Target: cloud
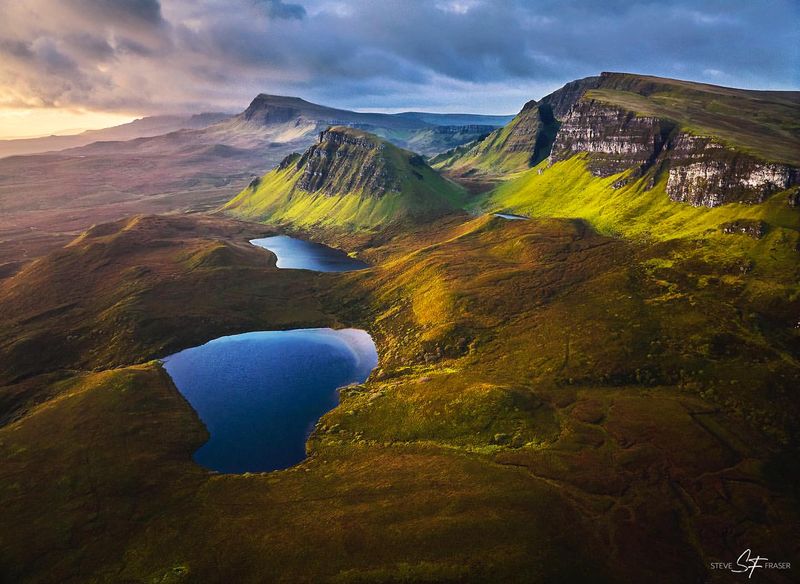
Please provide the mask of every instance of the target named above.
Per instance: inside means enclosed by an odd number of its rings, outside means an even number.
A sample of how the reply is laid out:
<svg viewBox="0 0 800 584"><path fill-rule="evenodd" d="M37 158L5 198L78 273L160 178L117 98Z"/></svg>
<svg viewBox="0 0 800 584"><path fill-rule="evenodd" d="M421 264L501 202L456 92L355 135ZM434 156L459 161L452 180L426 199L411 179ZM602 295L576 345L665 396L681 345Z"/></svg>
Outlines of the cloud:
<svg viewBox="0 0 800 584"><path fill-rule="evenodd" d="M470 110L514 112L528 99L537 98L572 79L610 70L638 72L749 87L786 88L800 85L800 35L796 26L800 10L795 0L773 0L765 4L744 0L610 0L600 3L590 0L436 0L304 0L296 2L267 0L28 0L5 3L0 28L0 105L86 108L141 113L243 108L257 92L291 94L344 107Z"/></svg>
<svg viewBox="0 0 800 584"><path fill-rule="evenodd" d="M284 19L303 19L306 15L306 9L301 5L297 4L285 3L281 0L255 0L261 6L271 18Z"/></svg>
<svg viewBox="0 0 800 584"><path fill-rule="evenodd" d="M74 10L86 13L89 16L106 21L111 21L121 24L130 24L141 23L158 24L162 21L161 6L159 0L61 0L65 4L71 6Z"/></svg>

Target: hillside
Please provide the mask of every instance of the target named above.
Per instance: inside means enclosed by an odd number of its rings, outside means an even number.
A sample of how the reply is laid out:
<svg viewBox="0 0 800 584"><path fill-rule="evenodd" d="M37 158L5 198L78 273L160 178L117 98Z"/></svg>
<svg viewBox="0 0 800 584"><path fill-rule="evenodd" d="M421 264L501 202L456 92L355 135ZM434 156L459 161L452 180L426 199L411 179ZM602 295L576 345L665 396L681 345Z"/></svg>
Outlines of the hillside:
<svg viewBox="0 0 800 584"><path fill-rule="evenodd" d="M530 100L515 117L505 126L494 131L485 138L441 153L431 160L433 166L450 174L465 183L490 184L495 183L510 175L526 170L548 156L561 120L586 91L598 85L600 77L589 77L568 83L560 89L544 97L539 102Z"/></svg>
<svg viewBox="0 0 800 584"><path fill-rule="evenodd" d="M135 122L128 127L114 128L87 135L99 141L46 154L0 158L0 252L0 273L13 272L21 263L64 244L92 224L115 220L136 213L189 212L211 210L231 199L256 176L262 176L290 153L307 149L328 126L340 124L369 130L400 146L428 156L484 136L506 120L502 117L440 114L386 114L357 112L326 107L297 98L261 94L240 114L219 119L203 115L191 119L180 131L167 125L168 133L154 136L154 120ZM126 139L134 128L147 136Z"/></svg>
<svg viewBox="0 0 800 584"><path fill-rule="evenodd" d="M419 155L400 149L373 135L352 128L334 127L320 134L318 143L310 147L304 154L287 157L277 168L256 180L223 208L237 217L273 223L290 223L296 226L344 226L352 228L371 228L386 225L407 219L429 219L458 209L464 200L462 189L437 174Z"/></svg>
<svg viewBox="0 0 800 584"><path fill-rule="evenodd" d="M695 205L714 206L734 201L756 202L800 182L800 124L797 113L800 102L800 92L771 92L734 89L689 82L619 73L605 73L599 77L574 82L537 102L530 102L509 125L468 148L463 147L435 158L433 165L467 181L484 175L489 179L499 179L527 170L548 156L551 164L587 152L588 169L596 176L605 177L627 171L626 180L647 175L651 185L666 176L669 198Z"/></svg>
<svg viewBox="0 0 800 584"><path fill-rule="evenodd" d="M256 581L277 565L287 581L391 582L398 573L411 582L671 582L709 579L708 558L734 558L749 545L794 562L798 523L796 500L797 378L796 302L781 289L796 280L796 273L742 270L741 259L705 257L692 242L645 243L597 234L583 222L565 219L509 221L489 216L453 216L372 239L367 245L349 249L374 260L370 270L335 275L275 269L273 256L245 243L264 227L193 217L141 217L95 227L58 252L35 262L0 286L0 504L0 564L10 581L230 581ZM365 384L343 389L339 406L321 418L308 442L309 459L286 471L219 476L193 463L191 453L207 439L207 430L153 358L231 332L331 325L365 327L377 343L381 366ZM739 234L732 241L762 243ZM314 549L312 558L296 549Z"/></svg>
<svg viewBox="0 0 800 584"><path fill-rule="evenodd" d="M528 168L548 155L550 146L557 128L557 123L552 114L552 109L544 103L530 101L524 107L521 112L502 128L494 131L483 139L441 154L432 159L432 164L438 168L450 171L457 176L469 178L479 174L494 176L514 173Z"/></svg>

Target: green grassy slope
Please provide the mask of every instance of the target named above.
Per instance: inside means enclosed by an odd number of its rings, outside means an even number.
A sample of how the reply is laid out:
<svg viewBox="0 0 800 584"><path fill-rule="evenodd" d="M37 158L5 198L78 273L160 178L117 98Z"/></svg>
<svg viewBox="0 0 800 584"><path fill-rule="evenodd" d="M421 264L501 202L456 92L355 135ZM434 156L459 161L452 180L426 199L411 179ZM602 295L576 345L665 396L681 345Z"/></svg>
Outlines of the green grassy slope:
<svg viewBox="0 0 800 584"><path fill-rule="evenodd" d="M646 177L617 188L612 187L625 173L601 179L587 171L585 157L578 155L549 167L545 163L498 187L484 201L484 210L513 212L534 217L582 218L600 232L654 245L662 245L671 251L652 265L680 266L689 259L739 269L751 276L737 283L755 300L760 298L765 304L782 305L785 318L791 318L800 298L800 264L797 251L800 247L800 209L789 205L789 194L796 189L777 193L762 204L748 205L733 203L714 208L696 207L671 201L665 191L665 177L650 189ZM757 226L764 233L758 238L739 233L725 233L725 227L733 223Z"/></svg>
<svg viewBox="0 0 800 584"><path fill-rule="evenodd" d="M481 182L493 182L524 171L547 155L558 126L548 106L530 102L505 126L494 131L482 140L462 146L434 157L431 162L434 167L445 172L463 184L480 186Z"/></svg>
<svg viewBox="0 0 800 584"><path fill-rule="evenodd" d="M261 582L266 572L289 582L680 582L709 580L708 558L727 558L750 545L791 561L798 524L790 464L785 463L797 427L796 362L778 289L765 301L745 293L756 272L690 255L681 239L649 243L600 235L580 221L564 219L505 220L485 215L475 218L451 217L372 241L365 253L383 257L379 265L362 272L329 275L273 269L263 251L246 248L247 230L192 225L191 219L148 220L99 228L50 262L13 279L19 288L33 283L46 292L25 303L4 288L0 314L20 337L46 329L67 348L69 331L80 322L113 332L117 323L132 323L138 347L178 349L216 334L285 327L287 304L298 326L327 323L367 328L377 343L381 365L367 383L342 390L340 405L322 418L308 442L309 460L283 472L217 476L194 465L189 455L205 437L200 422L147 352L124 350L128 335L87 337L71 355L39 355L39 366L27 379L0 386L4 409L18 405L15 415L0 428L0 564L10 581ZM57 311L87 293L70 285L85 273L97 273L96 287L115 274L112 310L103 302L79 302L82 312L71 319ZM137 273L118 267L132 265L154 270L144 281L163 302L142 304ZM60 366L58 374L35 375L49 363ZM196 332L177 337L189 323ZM103 366L110 371L74 371Z"/></svg>
<svg viewBox="0 0 800 584"><path fill-rule="evenodd" d="M597 178L587 170L585 156L577 155L548 167L547 161L498 187L486 196L483 206L486 210L495 211L505 210L540 217L568 217L585 219L602 232L643 239L663 240L681 238L699 238L719 231L721 224L736 220L762 220L774 227L785 231L788 238L800 228L800 211L788 204L788 192L777 193L764 203L759 205L729 204L714 208L698 207L671 201L665 191L665 176L650 190L647 176L617 188L613 188L627 173L622 173L605 178Z"/></svg>
<svg viewBox="0 0 800 584"><path fill-rule="evenodd" d="M645 116L662 118L675 122L679 129L698 135L712 137L725 144L769 162L779 162L800 167L800 92L762 91L743 90L657 77L617 73L605 73L599 78L598 87L586 90L580 100L594 100ZM465 185L480 178L507 179L527 170L538 161L536 139L540 139L539 150L548 148L557 130L557 122L536 119L535 113L559 95L560 90L542 99L538 107L527 106L508 124L479 142L457 148L433 158L433 166L447 172ZM541 137L531 135L531 129L538 125L542 130ZM526 148L515 135L520 133L520 128L524 129L521 138L529 140ZM515 148L508 149L512 141Z"/></svg>
<svg viewBox="0 0 800 584"><path fill-rule="evenodd" d="M631 111L641 115L668 119L678 123L680 128L698 135L712 136L724 143L768 161L800 166L800 92L744 90L663 78L615 73L602 75L600 88L587 91L583 99L593 99Z"/></svg>
<svg viewBox="0 0 800 584"><path fill-rule="evenodd" d="M326 184L320 189L309 192L298 185L309 163L305 158L300 158L300 165L290 164L284 168L276 168L254 183L227 204L223 209L238 217L273 223L290 223L296 226L331 226L353 228L371 228L409 219L422 220L457 210L464 201L463 189L439 175L412 153L398 148L374 136L353 129L335 128L335 132L367 140L370 147L338 148L344 155L335 157L323 170L327 176ZM369 186L349 191L347 185L360 182L364 168L375 167L393 179L392 189L385 192L372 192Z"/></svg>
<svg viewBox="0 0 800 584"><path fill-rule="evenodd" d="M503 147L522 120L518 115L507 125L493 132L483 140L469 147L463 147L436 157L432 161L436 167L456 171L464 169L477 169L495 174L500 173L510 173L526 169L530 158L530 153L522 151L514 152L508 152Z"/></svg>

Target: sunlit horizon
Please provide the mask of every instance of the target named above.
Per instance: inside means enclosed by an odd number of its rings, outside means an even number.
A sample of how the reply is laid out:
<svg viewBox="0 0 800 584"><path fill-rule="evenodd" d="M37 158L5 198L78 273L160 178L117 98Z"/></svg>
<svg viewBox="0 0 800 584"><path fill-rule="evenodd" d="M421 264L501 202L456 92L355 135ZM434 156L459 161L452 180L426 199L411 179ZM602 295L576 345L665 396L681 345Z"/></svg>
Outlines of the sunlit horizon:
<svg viewBox="0 0 800 584"><path fill-rule="evenodd" d="M121 113L94 111L82 109L38 108L23 109L0 109L0 139L25 139L43 137L55 135L74 135L89 130L102 129L127 123L144 116L141 114Z"/></svg>

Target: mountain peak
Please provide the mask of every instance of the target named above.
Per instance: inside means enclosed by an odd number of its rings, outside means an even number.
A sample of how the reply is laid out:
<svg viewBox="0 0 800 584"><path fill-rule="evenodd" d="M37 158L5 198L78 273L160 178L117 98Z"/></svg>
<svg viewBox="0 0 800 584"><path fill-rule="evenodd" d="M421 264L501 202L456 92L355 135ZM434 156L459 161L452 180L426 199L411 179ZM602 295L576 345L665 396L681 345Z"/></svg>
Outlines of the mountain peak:
<svg viewBox="0 0 800 584"><path fill-rule="evenodd" d="M282 105L287 104L312 105L308 101L296 96L285 96L272 94L260 93L253 100L250 105L250 107L257 105Z"/></svg>
<svg viewBox="0 0 800 584"><path fill-rule="evenodd" d="M319 140L300 156L287 157L277 168L253 183L228 204L227 208L236 215L252 219L281 222L289 220L304 225L320 224L355 227L371 227L409 218L422 219L431 218L456 210L461 203L463 191L430 168L423 157L398 147L370 133L350 127L333 126L320 133Z"/></svg>
<svg viewBox="0 0 800 584"><path fill-rule="evenodd" d="M334 126L320 133L318 143L309 148L297 162L297 168L302 171L297 187L309 192L322 191L328 195L360 192L374 197L402 190L407 167L426 163L420 157L392 145L373 134L355 128L343 126Z"/></svg>
<svg viewBox="0 0 800 584"><path fill-rule="evenodd" d="M271 95L262 93L255 97L247 108L241 115L245 120L250 121L252 120L264 123L279 123L288 121L293 118L296 117L304 111L316 106L300 97Z"/></svg>

